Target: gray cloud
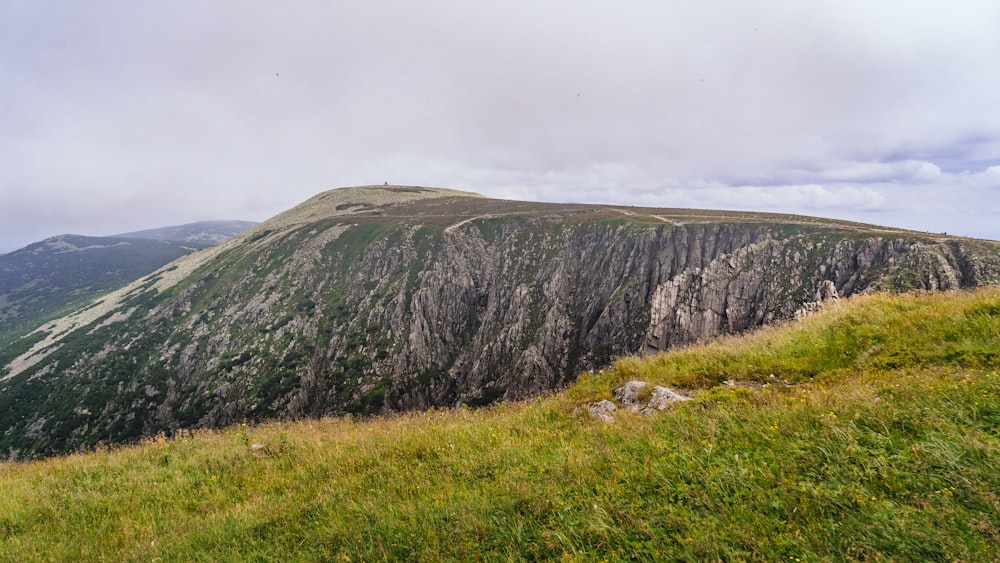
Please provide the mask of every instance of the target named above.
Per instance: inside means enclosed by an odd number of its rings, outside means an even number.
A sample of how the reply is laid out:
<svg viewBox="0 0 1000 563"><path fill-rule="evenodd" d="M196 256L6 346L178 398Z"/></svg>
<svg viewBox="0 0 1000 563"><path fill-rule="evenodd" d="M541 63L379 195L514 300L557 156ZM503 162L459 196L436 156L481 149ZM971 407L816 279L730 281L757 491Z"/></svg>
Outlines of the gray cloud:
<svg viewBox="0 0 1000 563"><path fill-rule="evenodd" d="M326 188L383 181L453 187L519 199L737 208L823 215L996 238L1000 152L1000 74L995 72L1000 4L960 0L943 11L906 2L540 2L376 1L362 3L233 1L148 3L102 0L81 4L16 0L0 4L0 160L0 252L64 231L95 235L209 218L264 219Z"/></svg>

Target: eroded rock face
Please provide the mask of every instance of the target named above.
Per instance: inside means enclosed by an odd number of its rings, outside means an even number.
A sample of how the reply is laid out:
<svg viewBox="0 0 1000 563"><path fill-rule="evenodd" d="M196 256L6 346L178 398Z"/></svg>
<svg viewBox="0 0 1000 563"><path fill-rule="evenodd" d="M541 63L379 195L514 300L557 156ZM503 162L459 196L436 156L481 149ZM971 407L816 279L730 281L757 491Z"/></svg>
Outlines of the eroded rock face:
<svg viewBox="0 0 1000 563"><path fill-rule="evenodd" d="M688 224L688 211L621 209L498 201L404 187L398 202L389 188L366 200L364 190L322 196L204 254L198 254L118 293L112 300L55 324L52 333L10 362L0 395L0 450L20 455L61 451L102 441L115 442L190 427L212 427L247 420L393 411L518 399L563 386L584 370L605 365L618 356L666 349L721 334L739 332L816 307L815 303L876 289L945 289L1000 282L1000 253L996 244L940 239L780 221L764 216L708 220L702 211ZM54 413L88 412L56 418Z"/></svg>

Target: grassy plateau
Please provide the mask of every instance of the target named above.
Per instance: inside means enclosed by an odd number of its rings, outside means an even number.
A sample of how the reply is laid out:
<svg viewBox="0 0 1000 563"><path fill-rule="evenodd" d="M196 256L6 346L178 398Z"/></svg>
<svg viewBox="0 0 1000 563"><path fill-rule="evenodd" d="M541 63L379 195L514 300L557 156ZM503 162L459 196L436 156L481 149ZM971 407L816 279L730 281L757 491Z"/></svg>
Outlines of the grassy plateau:
<svg viewBox="0 0 1000 563"><path fill-rule="evenodd" d="M1000 288L942 294L874 295L841 301L802 321L653 357L623 359L604 371L586 375L564 392L530 401L476 410L438 410L370 420L328 419L238 427L28 463L0 464L0 561L267 561L452 560L993 561L1000 560ZM611 390L631 378L680 388L696 398L651 417L619 411L611 424L573 412L577 404L611 397Z"/></svg>

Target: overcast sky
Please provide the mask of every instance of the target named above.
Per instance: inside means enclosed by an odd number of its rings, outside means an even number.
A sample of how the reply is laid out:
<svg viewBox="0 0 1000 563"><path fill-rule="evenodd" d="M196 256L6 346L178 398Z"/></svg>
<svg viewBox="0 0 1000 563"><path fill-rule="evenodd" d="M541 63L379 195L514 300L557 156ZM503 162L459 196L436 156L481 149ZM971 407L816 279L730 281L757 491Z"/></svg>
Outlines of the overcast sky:
<svg viewBox="0 0 1000 563"><path fill-rule="evenodd" d="M0 4L0 253L60 233L100 235L208 219L263 220L328 188L383 182L457 188L505 198L792 212L1000 240L1000 1L978 1L611 1L259 1L3 0Z"/></svg>

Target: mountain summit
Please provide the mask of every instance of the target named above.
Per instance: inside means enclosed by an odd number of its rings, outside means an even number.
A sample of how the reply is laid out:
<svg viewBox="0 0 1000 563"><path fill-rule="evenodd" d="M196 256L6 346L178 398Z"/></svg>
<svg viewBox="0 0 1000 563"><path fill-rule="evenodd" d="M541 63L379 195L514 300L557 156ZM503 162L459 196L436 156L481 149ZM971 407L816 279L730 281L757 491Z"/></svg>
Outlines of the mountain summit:
<svg viewBox="0 0 1000 563"><path fill-rule="evenodd" d="M720 334L736 333L813 310L823 301L878 289L946 289L1000 282L1000 244L838 221L785 215L496 200L461 191L401 186L374 186L327 191L225 242L187 256L73 314L53 321L0 352L0 448L10 457L31 457L195 427L215 427L241 421L351 413L366 414L522 398L565 385L580 373L625 354L666 349Z"/></svg>

